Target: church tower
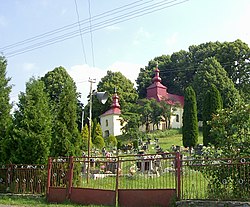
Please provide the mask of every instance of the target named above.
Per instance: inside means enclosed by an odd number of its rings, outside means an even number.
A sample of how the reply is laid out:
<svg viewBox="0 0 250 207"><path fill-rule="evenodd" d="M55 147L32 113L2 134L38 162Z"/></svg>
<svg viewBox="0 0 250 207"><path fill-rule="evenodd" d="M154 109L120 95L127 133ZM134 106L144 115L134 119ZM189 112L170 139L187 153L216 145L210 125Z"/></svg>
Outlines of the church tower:
<svg viewBox="0 0 250 207"><path fill-rule="evenodd" d="M100 121L103 134L103 136L104 138L109 136L112 135L116 136L122 134L121 129L122 126L121 123L120 117L121 113L119 101L119 97L116 92L115 93L112 98L112 104L110 109L100 116Z"/></svg>

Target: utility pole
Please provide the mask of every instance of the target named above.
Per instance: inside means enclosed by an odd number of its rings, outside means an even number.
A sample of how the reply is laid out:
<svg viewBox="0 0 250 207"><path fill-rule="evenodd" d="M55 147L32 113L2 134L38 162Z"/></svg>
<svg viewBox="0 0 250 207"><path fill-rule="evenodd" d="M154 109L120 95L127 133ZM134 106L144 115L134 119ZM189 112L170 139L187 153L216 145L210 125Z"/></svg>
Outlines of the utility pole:
<svg viewBox="0 0 250 207"><path fill-rule="evenodd" d="M96 79L90 79L90 77L88 81L90 82L90 93L89 108L89 127L88 142L88 162L87 177L87 183L89 183L89 179L90 167L90 144L91 140L92 124L92 94L93 96L92 87L93 83L97 82L96 81Z"/></svg>

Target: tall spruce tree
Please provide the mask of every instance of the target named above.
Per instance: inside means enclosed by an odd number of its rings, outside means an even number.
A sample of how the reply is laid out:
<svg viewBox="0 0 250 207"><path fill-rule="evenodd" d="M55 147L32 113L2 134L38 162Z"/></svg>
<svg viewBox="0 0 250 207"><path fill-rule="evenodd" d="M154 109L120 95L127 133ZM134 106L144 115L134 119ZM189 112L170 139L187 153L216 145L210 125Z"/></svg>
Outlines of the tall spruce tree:
<svg viewBox="0 0 250 207"><path fill-rule="evenodd" d="M5 58L0 56L0 130L0 163L6 161L7 157L6 157L4 152L5 146L5 139L7 139L9 135L9 128L11 124L11 117L10 112L12 107L10 103L10 98L9 96L11 91L11 87L9 84L10 78L7 78L6 75L7 62Z"/></svg>
<svg viewBox="0 0 250 207"><path fill-rule="evenodd" d="M45 83L46 91L49 95L50 99L50 104L53 116L52 142L51 149L51 156L81 156L81 146L82 144L80 132L78 131L77 118L77 102L78 94L76 91L76 86L73 80L69 75L66 70L62 67L57 67L52 71L48 72L42 79Z"/></svg>
<svg viewBox="0 0 250 207"><path fill-rule="evenodd" d="M210 144L212 144L212 145L216 144L216 137L212 136L211 132L210 134L211 126L207 123L212 120L213 116L218 113L218 110L222 109L222 99L220 93L216 87L216 86L212 84L210 90L209 89L205 95L203 103L203 117L203 143L206 147L207 146Z"/></svg>
<svg viewBox="0 0 250 207"><path fill-rule="evenodd" d="M49 101L47 94L44 90L44 84L42 81L31 78L29 82L27 82L26 87L26 93L22 92L19 96L18 109L14 113L12 136L8 141L10 161L14 163L31 164L35 163L38 164L43 164L47 163L48 158L50 149L51 141L51 131L52 127L51 122L52 121L50 112Z"/></svg>
<svg viewBox="0 0 250 207"><path fill-rule="evenodd" d="M198 124L197 111L196 96L194 91L192 87L190 86L185 89L184 99L184 103L183 122L183 145L190 148L196 146L196 145L198 141Z"/></svg>

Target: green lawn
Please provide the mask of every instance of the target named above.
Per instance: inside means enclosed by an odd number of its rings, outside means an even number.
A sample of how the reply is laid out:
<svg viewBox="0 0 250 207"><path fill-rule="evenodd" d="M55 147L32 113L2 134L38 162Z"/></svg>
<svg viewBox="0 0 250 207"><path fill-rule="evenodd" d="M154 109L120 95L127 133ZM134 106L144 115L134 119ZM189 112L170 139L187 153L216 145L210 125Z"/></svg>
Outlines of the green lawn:
<svg viewBox="0 0 250 207"><path fill-rule="evenodd" d="M31 206L42 207L48 206L53 207L75 207L83 206L85 205L70 204L72 203L66 202L62 204L49 204L44 197L36 196L38 197L32 196L17 196L9 195L11 196L6 195L2 195L1 197L0 195L0 204L18 206L27 207ZM88 205L88 207L99 207L101 206L93 205Z"/></svg>

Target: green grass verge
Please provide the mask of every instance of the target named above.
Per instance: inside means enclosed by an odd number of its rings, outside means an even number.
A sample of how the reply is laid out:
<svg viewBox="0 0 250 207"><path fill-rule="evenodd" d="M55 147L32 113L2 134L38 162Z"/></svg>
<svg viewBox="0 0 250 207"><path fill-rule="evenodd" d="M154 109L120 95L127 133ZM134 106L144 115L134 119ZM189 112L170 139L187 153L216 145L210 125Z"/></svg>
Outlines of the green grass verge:
<svg viewBox="0 0 250 207"><path fill-rule="evenodd" d="M38 196L34 196L30 195L31 196L23 195L0 195L0 204L18 206L27 207L31 206L42 207L48 206L55 207L74 207L85 206L83 205L73 204L69 202L66 202L62 204L50 204L46 201L45 197ZM88 205L88 207L100 207L100 205ZM103 205L102 207L104 207Z"/></svg>

